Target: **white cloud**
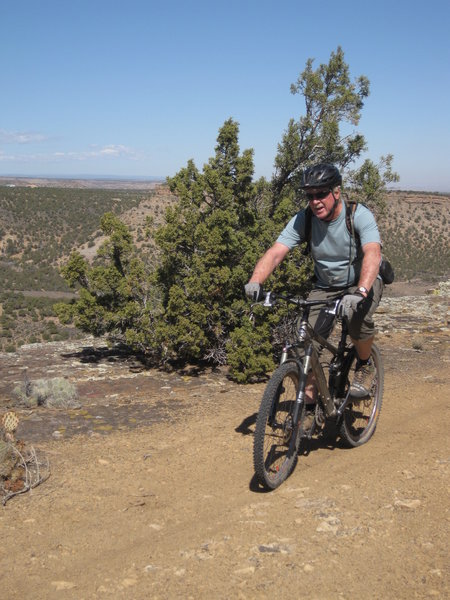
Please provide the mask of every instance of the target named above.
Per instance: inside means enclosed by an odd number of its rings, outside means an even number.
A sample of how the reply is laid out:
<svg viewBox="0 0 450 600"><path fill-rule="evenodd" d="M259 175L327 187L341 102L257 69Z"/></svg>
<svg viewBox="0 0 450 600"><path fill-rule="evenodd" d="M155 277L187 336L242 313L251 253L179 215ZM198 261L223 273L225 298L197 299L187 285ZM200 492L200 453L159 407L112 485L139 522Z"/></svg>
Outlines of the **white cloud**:
<svg viewBox="0 0 450 600"><path fill-rule="evenodd" d="M106 145L101 147L92 146L92 150L76 152L56 152L53 156L60 158L68 158L76 160L88 160L92 158L126 158L134 160L138 158L138 153L132 149L122 145Z"/></svg>
<svg viewBox="0 0 450 600"><path fill-rule="evenodd" d="M6 154L0 150L0 162L14 162L16 161L21 163L26 161L31 162L61 162L69 160L76 161L87 161L97 159L119 159L138 160L143 157L136 151L131 148L119 144L117 145L112 144L103 146L91 146L91 150L81 151L56 151L52 153L14 154ZM2 133L0 129L0 142Z"/></svg>
<svg viewBox="0 0 450 600"><path fill-rule="evenodd" d="M0 129L0 143L13 144L26 144L40 142L44 141L48 138L44 135L39 133L27 132L16 132Z"/></svg>
<svg viewBox="0 0 450 600"><path fill-rule="evenodd" d="M10 154L0 151L0 161L41 161L50 162L55 160L60 161L66 159L80 161L86 161L97 158L125 158L131 160L137 160L140 158L139 153L133 149L121 144L108 144L103 146L95 145L91 145L89 150L79 151L58 151L51 153L45 153L23 154L22 153ZM4 129L0 129L0 144L18 144L23 145L48 141L49 137L41 133L10 131Z"/></svg>
<svg viewBox="0 0 450 600"><path fill-rule="evenodd" d="M13 162L24 163L30 161L39 160L39 155L29 154L8 154L0 150L0 162Z"/></svg>
<svg viewBox="0 0 450 600"><path fill-rule="evenodd" d="M108 145L99 150L99 155L106 156L124 156L135 157L136 155L135 151L122 145Z"/></svg>

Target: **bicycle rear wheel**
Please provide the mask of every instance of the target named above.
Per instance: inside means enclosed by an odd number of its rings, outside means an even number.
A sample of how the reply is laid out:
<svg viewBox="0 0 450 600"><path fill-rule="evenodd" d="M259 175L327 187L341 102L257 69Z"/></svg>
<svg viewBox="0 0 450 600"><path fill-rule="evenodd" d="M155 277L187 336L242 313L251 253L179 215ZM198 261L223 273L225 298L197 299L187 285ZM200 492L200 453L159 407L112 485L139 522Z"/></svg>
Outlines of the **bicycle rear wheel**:
<svg viewBox="0 0 450 600"><path fill-rule="evenodd" d="M278 367L267 384L261 403L256 423L253 454L255 473L260 483L270 489L274 489L287 479L294 469L297 462L300 437L300 428L298 424L302 422L302 413L297 423L294 423L293 414L299 387L301 373L299 365L294 362L286 362ZM304 414L304 404L302 410Z"/></svg>
<svg viewBox="0 0 450 600"><path fill-rule="evenodd" d="M341 437L346 444L351 447L357 447L367 442L371 438L375 431L381 410L383 393L384 379L384 370L381 355L379 350L375 344L373 344L371 354L371 360L373 364L373 375L370 384L367 385L368 390L368 394L365 398L352 400L344 410L340 427L340 433ZM356 353L353 351L353 358L349 362L346 391L350 385L350 380L352 376L357 358Z"/></svg>

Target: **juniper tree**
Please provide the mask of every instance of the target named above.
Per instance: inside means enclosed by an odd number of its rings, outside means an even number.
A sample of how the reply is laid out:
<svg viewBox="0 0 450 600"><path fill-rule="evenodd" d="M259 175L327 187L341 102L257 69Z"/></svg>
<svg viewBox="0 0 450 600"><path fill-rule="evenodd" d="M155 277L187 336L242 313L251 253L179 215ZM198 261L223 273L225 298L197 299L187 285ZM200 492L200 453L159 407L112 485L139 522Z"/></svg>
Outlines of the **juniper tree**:
<svg viewBox="0 0 450 600"><path fill-rule="evenodd" d="M239 125L232 119L227 120L219 131L214 155L200 172L192 159L173 177L168 179L168 185L177 199L175 204L167 208L163 225L154 231L154 241L158 250L158 263L154 270L137 254L127 228L111 214L102 221L102 228L109 238L98 253L99 264L91 267L79 254L74 254L62 272L70 285L81 285L80 299L68 309L60 307L60 317L73 318L78 326L97 335L104 334L121 337L130 344L151 353L160 364L208 361L213 364L228 364L232 376L240 382L262 375L274 366L271 333L284 314L263 314L252 324L249 319L249 307L243 293L243 286L248 279L258 258L276 238L283 226L300 207L299 182L303 168L322 159L333 162L346 172L349 192L378 204L387 182L396 178L391 168L392 157L382 158L379 165L367 161L351 172L350 167L362 154L366 147L365 139L358 131L342 136L340 126L357 126L365 99L369 93L369 81L363 76L351 81L342 50L338 48L328 62L314 70L312 58L291 89L294 94L303 94L306 112L297 121L291 120L279 146L275 162L275 173L270 184L263 178L254 182L253 150L239 151ZM272 289L300 293L307 286L309 268L299 250L294 250L266 283Z"/></svg>
<svg viewBox="0 0 450 600"><path fill-rule="evenodd" d="M96 262L92 267L79 252L72 253L68 262L61 270L63 276L70 287L79 289L79 296L72 304L59 303L55 305L55 310L62 323L72 322L83 331L98 336L107 335L111 340L124 342L140 350L154 352L152 331L155 320L158 316L159 304L152 270L137 253L129 229L113 213L105 213L100 224L103 233L108 236L97 252Z"/></svg>
<svg viewBox="0 0 450 600"><path fill-rule="evenodd" d="M159 248L161 261L157 271L157 282L161 291L164 314L154 331L163 361L190 361L207 360L214 364L227 363L234 378L241 382L261 375L274 366L270 332L277 319L275 315L261 319L254 328L249 321L249 307L242 291L256 261L278 233L278 223L290 217L282 202L271 215L271 198L266 180L253 181L253 150L240 151L238 136L240 127L230 118L219 131L215 153L201 171L191 162L167 182L178 201L166 211L166 223L155 232L155 240ZM273 286L284 289L290 279L293 291L300 291L305 279L303 269L287 261L272 280Z"/></svg>
<svg viewBox="0 0 450 600"><path fill-rule="evenodd" d="M160 251L161 263L157 271L157 279L162 293L164 314L156 333L161 347L164 351L163 360L209 360L217 364L225 363L227 358L226 345L231 331L240 323L242 315L247 308L243 293L243 286L253 265L264 245L261 240L265 233L261 229L261 216L264 212L264 182L253 183L253 150L244 150L241 154L238 139L239 126L230 118L219 131L215 153L200 172L192 160L172 178L167 179L170 188L179 201L166 211L166 223L155 232L155 239Z"/></svg>
<svg viewBox="0 0 450 600"><path fill-rule="evenodd" d="M359 123L365 99L370 95L370 81L362 75L352 80L348 65L345 61L343 49L339 47L331 54L328 64L321 64L314 70L314 59L308 59L305 68L291 87L291 94L303 96L304 111L298 120L291 119L279 145L275 161L275 172L272 182L274 210L283 198L293 200L301 197L300 190L301 174L305 167L318 162L329 162L338 166L343 173L345 188L354 198L368 202L372 208L383 204L386 184L398 180L397 174L392 171L392 156L382 157L378 164L368 159L359 167L350 168L363 154L368 148L364 136L355 129Z"/></svg>

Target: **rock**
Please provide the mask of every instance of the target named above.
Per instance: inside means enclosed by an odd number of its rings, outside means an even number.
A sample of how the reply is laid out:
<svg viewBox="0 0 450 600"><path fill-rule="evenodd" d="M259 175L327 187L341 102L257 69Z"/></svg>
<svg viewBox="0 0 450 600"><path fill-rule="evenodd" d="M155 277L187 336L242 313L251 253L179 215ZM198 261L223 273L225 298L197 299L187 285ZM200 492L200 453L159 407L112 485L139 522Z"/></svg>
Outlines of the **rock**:
<svg viewBox="0 0 450 600"><path fill-rule="evenodd" d="M416 510L421 505L421 501L418 499L406 499L402 500L397 500L394 502L394 506L401 509L406 510Z"/></svg>
<svg viewBox="0 0 450 600"><path fill-rule="evenodd" d="M272 544L268 545L262 545L258 546L258 548L259 552L266 553L277 553L281 552L280 547L275 544Z"/></svg>
<svg viewBox="0 0 450 600"><path fill-rule="evenodd" d="M156 571L160 568L154 565L150 564L144 567L144 571L147 573Z"/></svg>
<svg viewBox="0 0 450 600"><path fill-rule="evenodd" d="M66 581L52 581L50 585L54 586L57 591L60 591L72 589L76 587L76 584L72 582Z"/></svg>
<svg viewBox="0 0 450 600"><path fill-rule="evenodd" d="M340 520L338 518L330 516L322 520L316 529L317 532L332 533L336 534L340 524Z"/></svg>
<svg viewBox="0 0 450 600"><path fill-rule="evenodd" d="M126 578L121 581L121 585L126 588L131 587L132 587L137 584L137 579L133 578Z"/></svg>
<svg viewBox="0 0 450 600"><path fill-rule="evenodd" d="M403 470L402 473L406 478L407 479L414 479L415 477L415 476L411 471L407 470Z"/></svg>
<svg viewBox="0 0 450 600"><path fill-rule="evenodd" d="M254 574L255 570L255 568L254 566L250 566L248 567L242 568L234 571L235 574L240 575L249 575Z"/></svg>
<svg viewBox="0 0 450 600"><path fill-rule="evenodd" d="M274 553L289 554L292 552L292 548L286 544L276 543L272 543L268 544L258 545L258 551L262 553Z"/></svg>

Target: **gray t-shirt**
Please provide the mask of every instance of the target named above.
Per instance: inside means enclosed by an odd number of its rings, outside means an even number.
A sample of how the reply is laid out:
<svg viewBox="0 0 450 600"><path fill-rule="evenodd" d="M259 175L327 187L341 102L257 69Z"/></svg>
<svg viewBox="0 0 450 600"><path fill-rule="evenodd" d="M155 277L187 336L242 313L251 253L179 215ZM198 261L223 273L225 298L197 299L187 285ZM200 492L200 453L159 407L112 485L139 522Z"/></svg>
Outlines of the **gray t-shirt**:
<svg viewBox="0 0 450 600"><path fill-rule="evenodd" d="M362 252L358 253L355 241L349 233L345 220L346 208L344 203L340 214L336 219L328 222L312 216L311 223L311 254L314 261L314 269L317 287L325 288L332 287L344 287L356 284L359 278L362 260ZM358 203L354 215L354 227L360 237L361 246L373 242L381 243L379 232L374 216L368 208ZM292 218L278 237L277 242L283 244L291 249L305 240L305 208Z"/></svg>

